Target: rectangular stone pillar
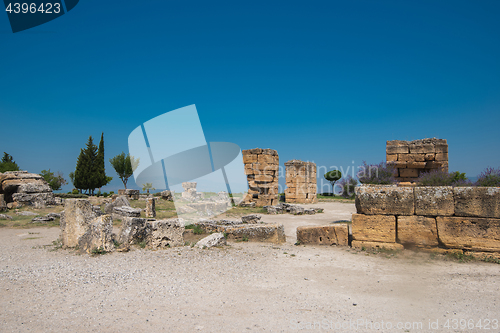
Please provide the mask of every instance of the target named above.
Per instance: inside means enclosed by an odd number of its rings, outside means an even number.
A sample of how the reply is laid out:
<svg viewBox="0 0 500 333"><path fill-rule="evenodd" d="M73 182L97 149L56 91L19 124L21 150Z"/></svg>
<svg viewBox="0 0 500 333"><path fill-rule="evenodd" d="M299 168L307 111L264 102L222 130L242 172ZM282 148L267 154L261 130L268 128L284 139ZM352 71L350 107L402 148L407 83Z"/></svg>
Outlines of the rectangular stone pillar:
<svg viewBox="0 0 500 333"><path fill-rule="evenodd" d="M245 169L249 186L249 193L245 199L245 203L255 202L256 206L277 205L279 200L278 197L279 157L276 150L255 148L256 149L243 150L242 152Z"/></svg>
<svg viewBox="0 0 500 333"><path fill-rule="evenodd" d="M316 164L311 162L305 162L298 160L292 160L285 163L286 175L285 201L291 203L313 203L317 202L317 197L316 193L317 189Z"/></svg>

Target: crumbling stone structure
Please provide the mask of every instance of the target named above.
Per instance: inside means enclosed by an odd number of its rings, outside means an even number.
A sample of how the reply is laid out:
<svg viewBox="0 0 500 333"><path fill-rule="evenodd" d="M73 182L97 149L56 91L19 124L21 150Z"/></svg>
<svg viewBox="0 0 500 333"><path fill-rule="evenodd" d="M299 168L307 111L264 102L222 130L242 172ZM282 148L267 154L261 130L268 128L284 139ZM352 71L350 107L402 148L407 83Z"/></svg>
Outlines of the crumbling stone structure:
<svg viewBox="0 0 500 333"><path fill-rule="evenodd" d="M317 193L316 164L312 162L305 162L298 160L292 160L285 163L286 177L285 201L288 203L317 203Z"/></svg>
<svg viewBox="0 0 500 333"><path fill-rule="evenodd" d="M255 148L256 149L242 150L243 160L245 167L245 173L247 176L249 187L249 191L247 196L244 201L246 203L250 203L254 202L256 206L277 205L279 200L278 196L279 192L278 180L279 174L279 157L276 150Z"/></svg>
<svg viewBox="0 0 500 333"><path fill-rule="evenodd" d="M398 249L415 247L444 253L455 252L484 256L497 255L500 251L500 187L404 187L392 185L365 185L356 188L356 206L357 214L352 214L352 247L379 248Z"/></svg>
<svg viewBox="0 0 500 333"><path fill-rule="evenodd" d="M430 139L426 139L410 141L403 141L397 140L391 141L387 141L386 146L386 157L387 163L395 166L397 170L396 180L403 182L412 181L419 177L422 173L434 170L442 170L448 172L448 147L447 140L434 138Z"/></svg>
<svg viewBox="0 0 500 333"><path fill-rule="evenodd" d="M57 202L51 188L43 178L43 177L37 174L28 173L27 171L9 171L4 173L0 173L0 194L3 194L4 199L8 207L11 208L19 207L23 205L28 205L42 208L47 205L55 205Z"/></svg>
<svg viewBox="0 0 500 333"><path fill-rule="evenodd" d="M140 196L140 192L139 190L131 189L119 189L118 191L118 195L121 196L127 196L128 199L137 200L138 200Z"/></svg>

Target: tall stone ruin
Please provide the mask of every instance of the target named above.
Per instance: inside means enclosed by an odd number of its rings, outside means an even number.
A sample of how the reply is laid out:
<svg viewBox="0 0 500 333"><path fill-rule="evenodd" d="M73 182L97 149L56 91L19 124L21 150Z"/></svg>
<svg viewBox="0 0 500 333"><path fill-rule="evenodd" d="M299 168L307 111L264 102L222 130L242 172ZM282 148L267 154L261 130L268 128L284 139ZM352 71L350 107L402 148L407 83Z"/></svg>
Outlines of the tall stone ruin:
<svg viewBox="0 0 500 333"><path fill-rule="evenodd" d="M255 148L256 149L243 150L242 152L245 169L249 186L249 191L248 195L244 200L246 203L255 202L256 206L276 205L279 201L278 195L279 193L278 183L279 171L279 157L276 150Z"/></svg>
<svg viewBox="0 0 500 333"><path fill-rule="evenodd" d="M395 166L397 170L396 180L403 182L412 181L416 179L423 173L435 170L440 170L448 172L448 147L447 140L433 138L431 139L425 139L410 141L403 141L397 140L391 141L387 141L386 148L386 156L387 164L391 164Z"/></svg>
<svg viewBox="0 0 500 333"><path fill-rule="evenodd" d="M286 175L285 201L288 203L313 203L317 202L317 193L316 164L311 162L305 162L298 160L292 160L285 163Z"/></svg>

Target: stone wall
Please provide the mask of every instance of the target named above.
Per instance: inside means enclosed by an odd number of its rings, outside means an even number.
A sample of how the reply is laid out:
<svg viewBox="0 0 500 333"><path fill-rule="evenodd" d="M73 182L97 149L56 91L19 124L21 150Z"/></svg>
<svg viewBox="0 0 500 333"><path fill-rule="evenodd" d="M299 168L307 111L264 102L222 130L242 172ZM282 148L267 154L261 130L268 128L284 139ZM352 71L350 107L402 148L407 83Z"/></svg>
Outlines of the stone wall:
<svg viewBox="0 0 500 333"><path fill-rule="evenodd" d="M129 200L130 199L134 200L138 200L140 196L140 192L139 190L129 189L119 189L118 191L118 195L121 196L127 196Z"/></svg>
<svg viewBox="0 0 500 333"><path fill-rule="evenodd" d="M278 196L279 192L278 186L279 168L279 157L276 150L255 148L256 149L243 150L242 152L245 169L249 186L249 192L244 201L246 203L255 202L256 206L276 205L279 200Z"/></svg>
<svg viewBox="0 0 500 333"><path fill-rule="evenodd" d="M402 187L394 185L365 185L356 188L356 206L357 214L352 215L352 247L416 248L431 249L445 252L450 250L487 252L500 252L500 187Z"/></svg>
<svg viewBox="0 0 500 333"><path fill-rule="evenodd" d="M424 172L428 172L434 170L443 170L448 172L448 145L446 140L433 138L431 139L426 139L410 141L403 141L397 140L391 141L387 141L386 148L386 157L387 163L395 166L398 172L396 176L397 180L402 181L412 181L419 177Z"/></svg>
<svg viewBox="0 0 500 333"><path fill-rule="evenodd" d="M316 164L311 162L305 162L298 160L292 160L285 163L286 175L285 201L288 203L313 203L317 202L317 193Z"/></svg>

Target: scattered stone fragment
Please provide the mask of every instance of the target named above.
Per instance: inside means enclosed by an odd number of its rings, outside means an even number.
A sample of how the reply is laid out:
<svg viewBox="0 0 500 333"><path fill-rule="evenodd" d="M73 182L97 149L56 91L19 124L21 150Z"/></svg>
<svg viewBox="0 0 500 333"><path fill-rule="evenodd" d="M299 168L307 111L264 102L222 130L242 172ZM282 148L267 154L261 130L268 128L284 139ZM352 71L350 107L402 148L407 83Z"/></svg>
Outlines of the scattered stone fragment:
<svg viewBox="0 0 500 333"><path fill-rule="evenodd" d="M12 219L12 217L8 215L4 214L0 214L0 219L6 220L8 219Z"/></svg>
<svg viewBox="0 0 500 333"><path fill-rule="evenodd" d="M241 218L243 223L259 223L261 219L261 216L254 214L250 214L252 215L248 215L244 216Z"/></svg>
<svg viewBox="0 0 500 333"><path fill-rule="evenodd" d="M146 201L146 205L145 214L147 218L152 218L156 217L155 200L154 198L147 198Z"/></svg>
<svg viewBox="0 0 500 333"><path fill-rule="evenodd" d="M120 207L114 207L113 212L113 217L115 217L119 219L125 217L140 217L141 209L137 208L133 208L128 206L124 206Z"/></svg>
<svg viewBox="0 0 500 333"><path fill-rule="evenodd" d="M113 214L113 210L115 207L119 207L126 206L130 207L130 204L126 196L118 196L113 202L106 204L105 209L105 214Z"/></svg>
<svg viewBox="0 0 500 333"><path fill-rule="evenodd" d="M64 247L75 247L78 245L78 241L81 236L86 233L90 225L97 216L93 208L88 199L67 199L65 202L65 208L64 213L61 214L60 226L61 230L61 239Z"/></svg>
<svg viewBox="0 0 500 333"><path fill-rule="evenodd" d="M196 243L196 246L200 248L210 248L216 246L222 246L227 244L226 239L222 233L214 233L202 239Z"/></svg>
<svg viewBox="0 0 500 333"><path fill-rule="evenodd" d="M24 211L20 212L16 212L17 215L26 216L35 216L39 215L39 214L29 211Z"/></svg>
<svg viewBox="0 0 500 333"><path fill-rule="evenodd" d="M31 223L45 223L56 220L54 219L56 218L49 216L42 216L38 217L34 217L31 221Z"/></svg>

